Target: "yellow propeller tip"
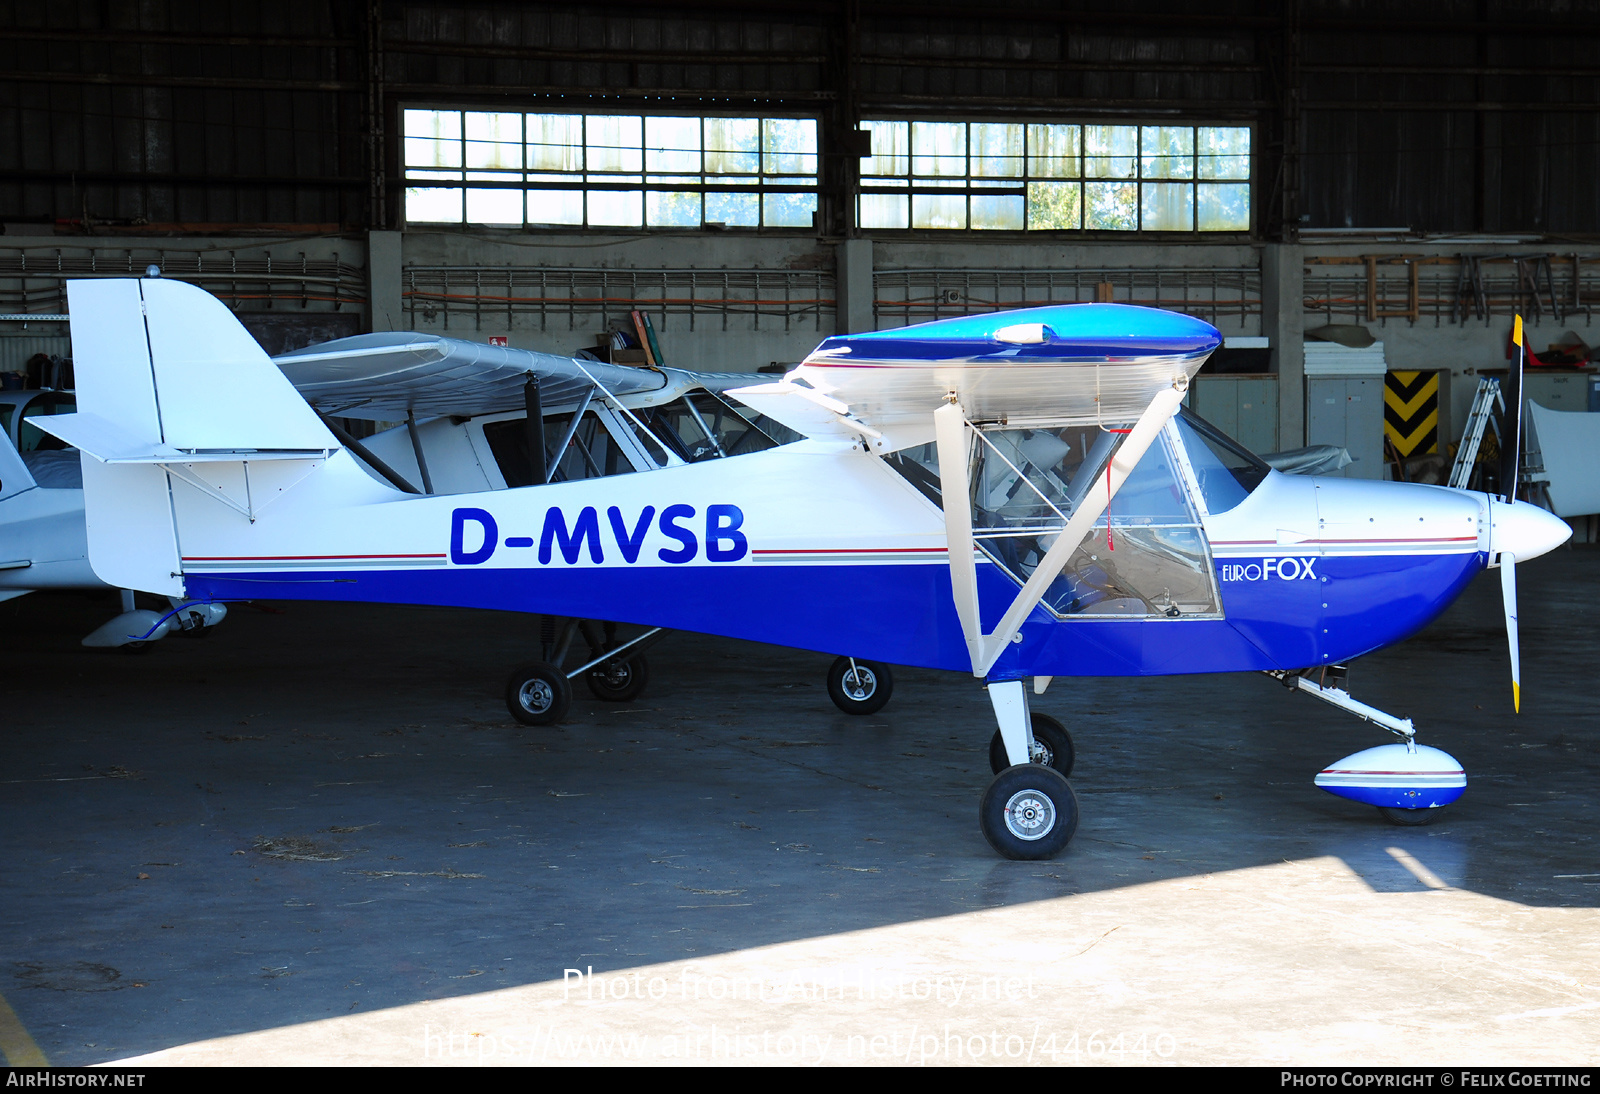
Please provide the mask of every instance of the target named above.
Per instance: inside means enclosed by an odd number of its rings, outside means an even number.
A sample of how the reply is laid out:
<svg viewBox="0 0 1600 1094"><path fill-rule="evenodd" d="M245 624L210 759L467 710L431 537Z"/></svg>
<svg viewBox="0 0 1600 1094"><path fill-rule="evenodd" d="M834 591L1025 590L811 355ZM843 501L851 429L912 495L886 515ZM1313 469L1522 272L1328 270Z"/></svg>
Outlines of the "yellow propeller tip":
<svg viewBox="0 0 1600 1094"><path fill-rule="evenodd" d="M1518 683L1513 682L1514 710L1515 713L1520 713L1520 687Z"/></svg>
<svg viewBox="0 0 1600 1094"><path fill-rule="evenodd" d="M1524 346L1523 329L1523 325L1521 315L1514 316L1513 343L1519 346Z"/></svg>

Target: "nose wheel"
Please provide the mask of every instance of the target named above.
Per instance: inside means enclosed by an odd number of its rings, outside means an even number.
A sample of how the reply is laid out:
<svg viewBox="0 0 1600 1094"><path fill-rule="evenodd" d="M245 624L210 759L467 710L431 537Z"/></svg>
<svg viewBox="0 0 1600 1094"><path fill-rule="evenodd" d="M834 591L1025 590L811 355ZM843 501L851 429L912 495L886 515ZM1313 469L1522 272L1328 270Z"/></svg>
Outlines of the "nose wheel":
<svg viewBox="0 0 1600 1094"><path fill-rule="evenodd" d="M1430 824L1438 813L1439 809L1425 808L1406 808L1379 806L1378 811L1389 823L1399 826L1412 827Z"/></svg>
<svg viewBox="0 0 1600 1094"><path fill-rule="evenodd" d="M1346 666L1329 666L1324 670L1311 670L1301 673L1271 673L1295 690L1302 691L1385 728L1400 737L1403 742L1369 748L1332 763L1315 777L1315 785L1337 796L1376 807L1385 820L1394 825L1410 827L1430 824L1441 809L1461 797L1468 783L1460 761L1440 749L1417 744L1411 719L1399 718L1353 699L1342 686L1347 676Z"/></svg>

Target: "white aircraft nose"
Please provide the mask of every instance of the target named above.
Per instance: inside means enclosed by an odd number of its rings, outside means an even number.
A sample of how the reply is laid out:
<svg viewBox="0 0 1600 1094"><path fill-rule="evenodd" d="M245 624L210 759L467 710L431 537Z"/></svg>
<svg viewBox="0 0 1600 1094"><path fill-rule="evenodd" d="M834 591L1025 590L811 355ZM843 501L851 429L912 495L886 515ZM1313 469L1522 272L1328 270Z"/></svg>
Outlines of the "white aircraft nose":
<svg viewBox="0 0 1600 1094"><path fill-rule="evenodd" d="M1491 523L1490 550L1492 554L1509 553L1519 562L1540 556L1561 545L1572 535L1572 529L1564 520L1531 503L1520 501L1510 504L1491 498L1489 502L1489 514Z"/></svg>

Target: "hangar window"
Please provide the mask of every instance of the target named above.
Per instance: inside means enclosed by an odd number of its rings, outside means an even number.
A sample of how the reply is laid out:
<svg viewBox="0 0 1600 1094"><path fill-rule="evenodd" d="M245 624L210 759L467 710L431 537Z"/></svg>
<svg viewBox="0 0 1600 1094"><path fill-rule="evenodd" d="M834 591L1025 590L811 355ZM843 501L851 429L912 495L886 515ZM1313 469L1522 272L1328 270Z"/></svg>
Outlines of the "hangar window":
<svg viewBox="0 0 1600 1094"><path fill-rule="evenodd" d="M406 220L412 224L445 223L478 225L697 228L710 224L738 227L811 228L817 206L818 136L815 118L673 116L597 113L539 113L405 109Z"/></svg>
<svg viewBox="0 0 1600 1094"><path fill-rule="evenodd" d="M860 225L867 229L1088 230L1199 232L1250 229L1250 130L1245 127L1177 125L1131 125L875 120L861 123L872 134L871 155L861 160Z"/></svg>

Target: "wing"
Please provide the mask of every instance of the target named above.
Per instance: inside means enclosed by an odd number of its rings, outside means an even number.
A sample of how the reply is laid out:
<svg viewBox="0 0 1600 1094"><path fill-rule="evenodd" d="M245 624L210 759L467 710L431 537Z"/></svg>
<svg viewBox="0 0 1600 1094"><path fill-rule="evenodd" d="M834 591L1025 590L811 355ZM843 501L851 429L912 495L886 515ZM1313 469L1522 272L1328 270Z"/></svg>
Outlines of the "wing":
<svg viewBox="0 0 1600 1094"><path fill-rule="evenodd" d="M308 347L272 359L308 402L322 414L381 421L404 421L411 412L417 416L474 415L519 410L524 407L524 386L530 375L539 382L542 404L549 410L578 402L592 386L590 375L613 395L626 396L666 387L668 380L661 372L565 357L414 332L390 332L356 336Z"/></svg>
<svg viewBox="0 0 1600 1094"><path fill-rule="evenodd" d="M1016 424L1128 423L1138 419L1158 392L1192 376L1223 340L1216 328L1190 316L1112 303L1053 306L945 320L893 330L836 336L825 341L780 383L731 390L727 393L810 437L894 434L894 445L927 441L931 413L954 395L973 421L1006 421Z"/></svg>

